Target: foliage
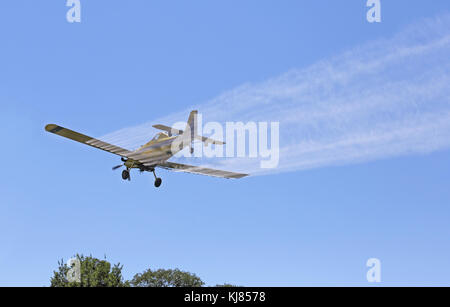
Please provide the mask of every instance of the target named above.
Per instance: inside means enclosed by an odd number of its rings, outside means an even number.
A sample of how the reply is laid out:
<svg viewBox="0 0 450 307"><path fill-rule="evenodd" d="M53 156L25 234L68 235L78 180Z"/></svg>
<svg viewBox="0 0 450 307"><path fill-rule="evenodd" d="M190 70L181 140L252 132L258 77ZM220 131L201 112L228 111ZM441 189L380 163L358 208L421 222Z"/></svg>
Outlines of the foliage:
<svg viewBox="0 0 450 307"><path fill-rule="evenodd" d="M122 270L123 266L120 263L113 265L105 259L101 260L90 256L85 256L77 254L74 258L78 259L80 266L80 282L73 281L69 281L67 277L71 268L62 260L58 262L58 269L54 271L51 280L51 287L201 287L206 284L195 274L177 269L170 269L146 270L142 273L136 274L131 281L125 281L122 275ZM216 287L237 287L230 284L225 283L220 285L216 285Z"/></svg>
<svg viewBox="0 0 450 307"><path fill-rule="evenodd" d="M218 284L214 287L240 287L238 286L226 283L222 284Z"/></svg>
<svg viewBox="0 0 450 307"><path fill-rule="evenodd" d="M179 269L171 270L159 269L155 271L149 269L140 274L136 274L130 282L132 286L137 287L200 287L204 285L204 282L198 277L194 274L188 272L180 271Z"/></svg>
<svg viewBox="0 0 450 307"><path fill-rule="evenodd" d="M54 274L51 280L51 287L124 287L129 286L129 283L124 281L122 274L122 267L119 263L112 266L108 261L95 258L91 256L86 257L78 254L75 256L80 262L81 282L70 282L67 278L67 274L70 268L62 260L58 262L58 270L53 272Z"/></svg>

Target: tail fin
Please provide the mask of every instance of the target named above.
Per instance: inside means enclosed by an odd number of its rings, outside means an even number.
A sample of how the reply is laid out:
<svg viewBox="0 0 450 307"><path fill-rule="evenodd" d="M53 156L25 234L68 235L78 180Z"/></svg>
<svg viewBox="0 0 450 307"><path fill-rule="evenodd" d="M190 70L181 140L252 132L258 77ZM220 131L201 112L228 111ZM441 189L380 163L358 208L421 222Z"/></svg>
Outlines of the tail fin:
<svg viewBox="0 0 450 307"><path fill-rule="evenodd" d="M183 140L186 141L191 142L195 139L199 140L205 143L205 146L209 145L207 144L224 145L226 142L216 140L201 136L198 133L198 112L199 111L195 110L190 113L186 126L185 130L180 130L170 127L163 125L153 125L154 128L168 132L168 135L171 136L174 134L183 135Z"/></svg>
<svg viewBox="0 0 450 307"><path fill-rule="evenodd" d="M198 134L198 122L197 120L198 112L199 111L195 110L190 113L186 127L185 132L190 131L191 140L193 140Z"/></svg>
<svg viewBox="0 0 450 307"><path fill-rule="evenodd" d="M226 142L219 141L205 137L199 135L198 132L198 112L199 111L195 110L190 113L190 114L185 131L185 132L190 131L190 138L191 142L195 139L199 140L205 143L205 147L209 144L224 145L225 143Z"/></svg>

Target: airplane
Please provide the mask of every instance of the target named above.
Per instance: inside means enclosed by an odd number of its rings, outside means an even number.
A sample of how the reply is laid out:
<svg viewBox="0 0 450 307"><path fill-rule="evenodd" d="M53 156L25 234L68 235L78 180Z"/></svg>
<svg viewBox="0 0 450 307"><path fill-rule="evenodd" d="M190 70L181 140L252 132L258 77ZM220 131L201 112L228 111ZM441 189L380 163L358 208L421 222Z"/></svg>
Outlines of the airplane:
<svg viewBox="0 0 450 307"><path fill-rule="evenodd" d="M134 151L130 151L121 147L104 142L100 140L60 126L55 124L49 124L44 127L46 131L120 156L123 163L112 168L114 170L124 166L125 168L122 172L122 180L131 180L130 173L130 169L139 169L140 172L152 172L155 178L154 186L159 188L163 180L156 176L155 169L157 167L178 172L182 172L205 175L229 179L232 178L236 179L248 176L248 174L244 174L195 166L169 162L168 160L174 155L189 145L191 154L193 153L193 148L192 144L194 140L201 140L207 147L209 144L224 145L224 142L197 135L197 119L198 111L194 110L190 114L184 131L163 125L153 125L153 127L164 132L157 133L150 141Z"/></svg>

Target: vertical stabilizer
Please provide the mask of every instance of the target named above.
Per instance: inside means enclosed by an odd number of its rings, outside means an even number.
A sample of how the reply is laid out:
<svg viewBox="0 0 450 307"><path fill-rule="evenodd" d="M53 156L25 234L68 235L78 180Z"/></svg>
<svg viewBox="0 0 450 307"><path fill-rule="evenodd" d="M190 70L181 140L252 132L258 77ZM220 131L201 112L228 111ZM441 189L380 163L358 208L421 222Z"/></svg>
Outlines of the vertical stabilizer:
<svg viewBox="0 0 450 307"><path fill-rule="evenodd" d="M198 134L198 123L197 119L198 115L198 111L196 110L195 110L190 113L185 131L186 132L190 131L191 139L192 141Z"/></svg>

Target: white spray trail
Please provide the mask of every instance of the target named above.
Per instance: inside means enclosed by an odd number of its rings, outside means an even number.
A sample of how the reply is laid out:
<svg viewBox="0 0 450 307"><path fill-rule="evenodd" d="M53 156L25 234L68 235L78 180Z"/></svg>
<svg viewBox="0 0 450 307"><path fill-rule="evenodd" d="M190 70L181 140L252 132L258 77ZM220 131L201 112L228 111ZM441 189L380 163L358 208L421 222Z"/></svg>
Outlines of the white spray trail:
<svg viewBox="0 0 450 307"><path fill-rule="evenodd" d="M203 160L193 163L192 159L182 159L186 163L207 165L211 167L247 172L254 175L298 170L360 162L400 155L426 153L450 147L450 14L418 22L389 39L377 40L303 69L293 70L275 78L256 84L246 84L227 92L208 102L188 108L184 111L137 126L122 129L102 137L105 141L132 149L144 143L156 132L150 125L157 123L170 125L176 122L186 120L190 110L197 109L203 114L203 120L221 122L280 121L280 163L276 169L261 169L258 159L243 158L233 159L219 158Z"/></svg>

